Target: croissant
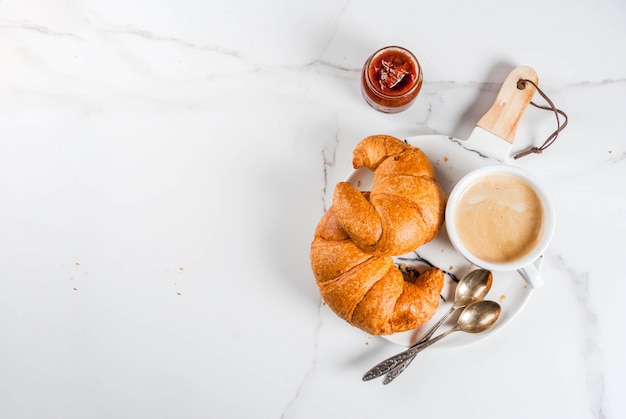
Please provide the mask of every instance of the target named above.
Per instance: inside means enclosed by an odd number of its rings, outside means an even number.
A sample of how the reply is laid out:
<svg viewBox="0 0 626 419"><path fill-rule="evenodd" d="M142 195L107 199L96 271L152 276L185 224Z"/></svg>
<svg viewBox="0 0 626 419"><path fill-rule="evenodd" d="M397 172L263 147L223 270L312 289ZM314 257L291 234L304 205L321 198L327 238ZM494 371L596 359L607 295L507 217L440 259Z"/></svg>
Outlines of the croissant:
<svg viewBox="0 0 626 419"><path fill-rule="evenodd" d="M332 205L319 221L311 245L310 259L313 272L322 297L331 310L351 324L373 335L387 335L416 328L428 321L437 309L443 282L443 272L437 268L426 269L413 283L405 280L400 270L395 266L392 256L407 253L433 239L443 224L445 203L445 195L437 181L433 166L422 151L394 137L383 135L366 137L354 149L353 168L366 167L374 171L374 182L370 192L360 192L346 182L339 182L334 191Z"/></svg>

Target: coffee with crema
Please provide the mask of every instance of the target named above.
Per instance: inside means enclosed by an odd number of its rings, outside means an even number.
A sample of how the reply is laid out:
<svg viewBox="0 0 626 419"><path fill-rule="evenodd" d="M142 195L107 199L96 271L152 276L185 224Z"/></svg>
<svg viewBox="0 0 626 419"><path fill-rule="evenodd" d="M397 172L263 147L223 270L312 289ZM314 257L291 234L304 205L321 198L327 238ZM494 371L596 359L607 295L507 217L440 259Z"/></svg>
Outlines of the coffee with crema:
<svg viewBox="0 0 626 419"><path fill-rule="evenodd" d="M492 174L480 178L468 187L457 202L454 222L460 239L470 253L486 262L500 264L513 262L529 254L537 245L542 235L544 212L540 199L532 187L523 180L515 176L507 174Z"/></svg>

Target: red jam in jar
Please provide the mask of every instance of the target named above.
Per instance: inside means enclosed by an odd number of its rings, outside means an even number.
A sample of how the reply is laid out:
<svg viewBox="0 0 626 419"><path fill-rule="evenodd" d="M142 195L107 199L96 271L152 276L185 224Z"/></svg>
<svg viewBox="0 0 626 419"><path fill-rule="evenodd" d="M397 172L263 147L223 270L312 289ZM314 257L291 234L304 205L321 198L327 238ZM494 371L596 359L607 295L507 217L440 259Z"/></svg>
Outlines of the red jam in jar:
<svg viewBox="0 0 626 419"><path fill-rule="evenodd" d="M407 109L418 95L422 84L422 72L418 60L411 52L401 47L389 46L376 51L365 63L363 67L361 85L363 95L367 103L375 109L387 113L396 113Z"/></svg>

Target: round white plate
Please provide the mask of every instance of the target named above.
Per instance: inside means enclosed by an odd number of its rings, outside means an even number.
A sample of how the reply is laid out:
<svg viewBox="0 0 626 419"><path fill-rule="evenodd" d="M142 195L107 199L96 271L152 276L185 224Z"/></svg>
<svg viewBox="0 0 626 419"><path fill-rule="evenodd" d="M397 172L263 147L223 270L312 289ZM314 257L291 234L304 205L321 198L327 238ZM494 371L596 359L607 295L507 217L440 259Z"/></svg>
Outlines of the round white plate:
<svg viewBox="0 0 626 419"><path fill-rule="evenodd" d="M438 310L431 320L415 330L383 336L387 340L403 346L409 346L417 341L422 334L444 314L449 310L453 303L457 281L467 273L476 268L459 255L450 243L444 225L436 237L430 242L420 247L410 254L395 256L396 263L411 266L421 271L430 266L437 266L445 272L445 281ZM405 140L425 152L434 166L440 183L447 197L460 178L473 169L491 164L500 163L463 147L462 141L439 135L429 135L409 138ZM434 345L433 348L445 348L456 347L471 343L491 335L505 326L522 310L532 294L532 290L516 272L494 272L492 288L485 299L498 302L502 308L502 313L495 326L489 330L480 334L454 333ZM346 180L359 190L370 190L373 183L373 172L364 168L353 171ZM437 334L446 330L455 322L461 310L459 310L446 324L442 325ZM535 262L537 269L541 269L541 258Z"/></svg>

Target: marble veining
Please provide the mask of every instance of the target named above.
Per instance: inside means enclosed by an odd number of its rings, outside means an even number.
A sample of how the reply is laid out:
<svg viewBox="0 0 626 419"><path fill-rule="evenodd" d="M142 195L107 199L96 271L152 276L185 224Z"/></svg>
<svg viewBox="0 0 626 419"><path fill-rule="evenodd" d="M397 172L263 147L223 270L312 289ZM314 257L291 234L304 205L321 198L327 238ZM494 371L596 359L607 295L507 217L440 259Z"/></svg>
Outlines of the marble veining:
<svg viewBox="0 0 626 419"><path fill-rule="evenodd" d="M603 404L606 396L605 392L604 365L602 349L598 342L599 333L598 328L598 317L592 303L589 300L589 272L577 272L567 265L561 256L557 258L557 267L562 270L570 280L572 285L572 291L575 295L580 307L580 317L585 336L584 351L583 355L586 368L586 381L591 400L590 408L593 413L593 417L601 419L608 417L604 414Z"/></svg>
<svg viewBox="0 0 626 419"><path fill-rule="evenodd" d="M0 19L0 28L4 29L15 30L20 30L33 31L42 35L48 36L52 36L65 37L72 38L76 40L81 40L81 37L69 32L58 31L45 26L32 23L33 22L25 21L20 22Z"/></svg>
<svg viewBox="0 0 626 419"><path fill-rule="evenodd" d="M104 22L97 14L91 13L91 19L97 22L94 26L96 30L104 33L119 34L138 37L150 41L171 43L184 48L190 48L202 52L209 52L234 57L240 59L244 59L237 50L230 49L218 44L198 44L175 37L161 35L129 24L125 25L119 25Z"/></svg>
<svg viewBox="0 0 626 419"><path fill-rule="evenodd" d="M334 168L335 164L336 154L336 150L339 140L339 138L335 135L334 142L324 147L322 151L323 163L323 168L324 180L322 192L322 197L323 207L324 213L330 206L326 197L329 196L329 192L332 196L332 192L334 185L329 190L329 177L328 170Z"/></svg>
<svg viewBox="0 0 626 419"><path fill-rule="evenodd" d="M623 122L626 81L624 5L620 0L529 1L523 14L517 4L492 0L476 3L451 0L429 4L402 0L392 3L318 0L295 3L284 0L223 2L190 0L47 2L3 0L0 4L0 366L0 417L23 419L104 417L169 418L371 418L419 415L426 417L616 419L626 416L621 394L626 386L626 333L621 322L621 296L626 293L622 272L626 243L626 145ZM401 138L432 134L465 139L492 103L506 75L519 64L533 67L539 75L540 87L569 118L569 125L548 150L514 161L540 178L557 208L557 231L543 260L544 286L534 292L520 313L500 331L468 346L429 348L391 386L361 382L362 373L400 348L384 338L369 336L336 317L321 300L309 265L309 248L315 225L331 204L334 186L351 172L352 148L365 136L384 133ZM368 56L382 46L401 45L416 53L424 72L424 83L415 105L395 116L376 112L363 101L359 88L361 67ZM520 122L512 152L541 144L555 128L554 114L529 107ZM425 265L435 262L419 248L398 263ZM456 269L445 269L454 280Z"/></svg>

